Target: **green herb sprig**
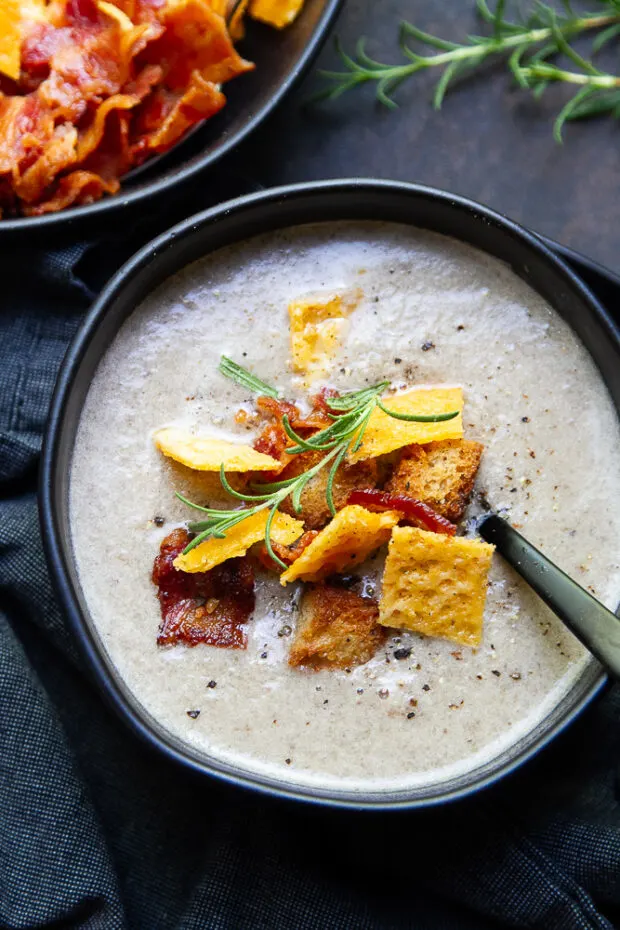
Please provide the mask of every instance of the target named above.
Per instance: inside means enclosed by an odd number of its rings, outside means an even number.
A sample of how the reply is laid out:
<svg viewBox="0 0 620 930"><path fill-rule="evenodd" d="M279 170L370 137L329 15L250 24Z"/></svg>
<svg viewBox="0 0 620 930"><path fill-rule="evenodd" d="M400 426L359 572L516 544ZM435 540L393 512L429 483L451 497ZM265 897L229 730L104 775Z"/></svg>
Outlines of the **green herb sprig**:
<svg viewBox="0 0 620 930"><path fill-rule="evenodd" d="M279 391L272 387L225 355L222 355L218 369L221 373L231 380L253 392L268 396L274 399L278 399L280 395Z"/></svg>
<svg viewBox="0 0 620 930"><path fill-rule="evenodd" d="M292 444L284 450L290 455L311 451L326 453L317 463L299 475L277 482L254 485L255 493L245 494L236 490L230 485L222 465L220 471L220 481L227 494L238 501L253 505L235 510L223 510L206 507L193 503L177 491L177 497L185 504L206 514L206 519L188 524L190 531L197 534L185 549L184 554L190 551L208 538L224 538L230 529L257 513L268 509L265 537L266 548L272 560L284 570L287 566L274 552L271 541L271 529L275 516L284 500L290 496L294 511L299 514L301 510L301 497L308 482L327 466L331 464L326 486L326 500L332 517L336 512L333 497L333 485L338 470L346 455L359 449L372 412L377 408L395 419L413 422L440 422L450 420L458 416L459 411L433 415L417 415L400 413L385 406L380 397L390 385L387 380L373 386L325 400L333 423L307 438L301 437L291 426L288 416L283 415L282 424ZM228 358L224 356L218 368L225 376L257 393L275 397L279 396L277 391Z"/></svg>
<svg viewBox="0 0 620 930"><path fill-rule="evenodd" d="M599 70L594 63L594 57L606 44L620 36L620 0L602 0L603 10L585 15L575 14L569 0L564 0L561 10L540 1L532 3L529 15L519 22L506 18L506 0L497 0L493 11L486 0L476 0L477 12L490 31L487 36L470 35L461 43L450 42L428 33L405 21L400 24L399 44L406 61L395 65L380 63L367 55L364 37L358 42L354 56L347 55L337 40L337 49L345 70L319 72L327 82L327 87L317 95L318 99L335 99L345 92L369 83L374 85L377 99L388 108L398 107L392 95L399 85L419 72L437 68L441 73L432 98L435 108L440 109L447 91L456 82L492 60L504 60L519 86L529 91L538 99L553 82L575 86L576 92L562 108L554 122L554 137L562 142L562 130L567 121L606 113L620 119L620 76ZM594 33L591 59L585 58L571 46L570 40L587 33ZM575 68L560 67L553 59L563 55ZM433 53L421 55L411 43L417 43Z"/></svg>

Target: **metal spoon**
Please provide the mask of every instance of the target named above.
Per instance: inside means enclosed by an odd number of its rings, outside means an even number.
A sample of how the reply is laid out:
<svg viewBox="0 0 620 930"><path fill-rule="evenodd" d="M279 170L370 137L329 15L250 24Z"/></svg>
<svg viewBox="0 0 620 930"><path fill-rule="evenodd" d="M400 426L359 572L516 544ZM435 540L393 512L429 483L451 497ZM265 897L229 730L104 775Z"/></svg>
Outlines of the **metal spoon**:
<svg viewBox="0 0 620 930"><path fill-rule="evenodd" d="M510 565L525 579L541 598L615 678L620 678L620 619L548 559L507 522L496 514L491 513L481 518L478 524L478 532L486 541L495 545L497 550Z"/></svg>

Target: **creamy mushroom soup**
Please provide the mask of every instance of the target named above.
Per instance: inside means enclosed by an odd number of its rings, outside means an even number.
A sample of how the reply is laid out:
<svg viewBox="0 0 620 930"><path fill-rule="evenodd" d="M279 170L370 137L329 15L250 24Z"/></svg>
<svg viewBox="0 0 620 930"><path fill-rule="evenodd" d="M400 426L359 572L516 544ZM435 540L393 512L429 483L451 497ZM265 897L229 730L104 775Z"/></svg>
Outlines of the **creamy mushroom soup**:
<svg viewBox="0 0 620 930"><path fill-rule="evenodd" d="M359 790L392 790L437 783L492 760L540 722L571 688L591 658L500 558L494 555L487 598L482 646L474 650L392 629L385 644L368 663L348 671L291 668L286 661L298 609L296 583L282 589L276 575L257 574L255 613L247 625L247 650L156 645L161 612L150 572L162 538L194 516L175 496L175 489L199 498L201 476L163 458L152 443L153 431L167 424L204 428L247 441L254 435L234 420L235 411L252 403L250 393L217 373L221 353L231 356L294 400L308 394L299 377L291 373L287 304L301 295L361 290L363 296L348 321L348 331L323 382L343 391L385 379L395 384L459 384L464 388L464 432L486 445L470 513L485 505L502 512L552 559L611 608L620 600L619 535L620 439L616 412L596 367L572 331L545 302L503 264L453 240L402 226L374 223L346 223L302 227L253 239L194 263L155 290L125 323L97 370L81 416L69 482L71 532L80 581L92 621L112 664L146 712L200 755L231 763L245 772L283 778L296 785ZM364 589L379 594L382 554L364 572Z"/></svg>

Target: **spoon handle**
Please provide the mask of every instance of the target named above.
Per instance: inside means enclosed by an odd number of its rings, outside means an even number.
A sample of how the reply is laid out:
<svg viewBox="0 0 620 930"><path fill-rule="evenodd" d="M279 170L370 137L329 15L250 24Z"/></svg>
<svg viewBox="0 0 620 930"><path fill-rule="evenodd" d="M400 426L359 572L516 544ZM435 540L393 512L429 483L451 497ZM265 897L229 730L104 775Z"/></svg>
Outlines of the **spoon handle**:
<svg viewBox="0 0 620 930"><path fill-rule="evenodd" d="M478 531L486 541L495 545L497 550L512 567L524 578L547 605L616 678L620 678L620 619L550 561L507 522L495 514L490 514L479 521Z"/></svg>

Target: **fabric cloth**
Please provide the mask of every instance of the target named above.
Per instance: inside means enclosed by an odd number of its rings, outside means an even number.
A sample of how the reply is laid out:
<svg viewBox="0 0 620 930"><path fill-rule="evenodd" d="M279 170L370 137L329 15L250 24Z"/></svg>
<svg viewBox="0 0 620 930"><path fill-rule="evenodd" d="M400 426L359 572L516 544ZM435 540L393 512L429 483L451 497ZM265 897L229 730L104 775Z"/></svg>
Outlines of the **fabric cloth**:
<svg viewBox="0 0 620 930"><path fill-rule="evenodd" d="M322 928L414 928L418 930L488 930L500 927L589 930L620 927L620 817L618 771L620 744L620 688L609 688L564 735L519 772L471 798L424 811L385 813L337 811L273 799L232 787L185 770L138 741L103 702L80 659L53 596L41 548L36 503L37 465L48 406L58 367L93 293L123 256L79 246L63 253L8 253L1 258L0 359L0 929L43 928L174 930L261 928L295 930Z"/></svg>

